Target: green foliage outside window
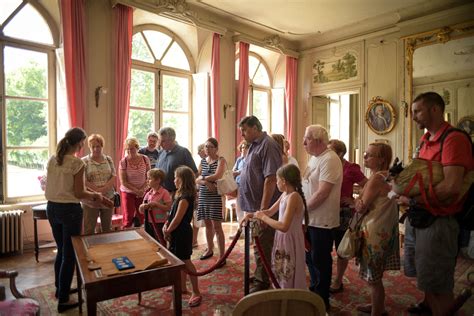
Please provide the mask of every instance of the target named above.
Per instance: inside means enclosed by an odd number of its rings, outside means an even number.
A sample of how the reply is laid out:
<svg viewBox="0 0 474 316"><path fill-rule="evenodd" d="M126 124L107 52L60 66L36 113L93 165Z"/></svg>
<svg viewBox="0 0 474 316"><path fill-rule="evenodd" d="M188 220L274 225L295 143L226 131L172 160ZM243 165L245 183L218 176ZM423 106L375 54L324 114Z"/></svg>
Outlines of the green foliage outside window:
<svg viewBox="0 0 474 316"><path fill-rule="evenodd" d="M47 81L46 70L33 60L27 65L16 69L6 74L6 126L7 146L48 146L48 141L47 136L48 132L47 119L47 102L35 100L22 99L13 99L8 97L15 96L22 97L47 98ZM40 154L25 150L13 150L8 156L8 163L27 168L40 168L47 159L48 152Z"/></svg>
<svg viewBox="0 0 474 316"><path fill-rule="evenodd" d="M128 137L136 137L138 140L141 147L147 144L147 135L150 131L154 130L154 121L153 119L154 113L149 111L131 110L129 114L129 120Z"/></svg>

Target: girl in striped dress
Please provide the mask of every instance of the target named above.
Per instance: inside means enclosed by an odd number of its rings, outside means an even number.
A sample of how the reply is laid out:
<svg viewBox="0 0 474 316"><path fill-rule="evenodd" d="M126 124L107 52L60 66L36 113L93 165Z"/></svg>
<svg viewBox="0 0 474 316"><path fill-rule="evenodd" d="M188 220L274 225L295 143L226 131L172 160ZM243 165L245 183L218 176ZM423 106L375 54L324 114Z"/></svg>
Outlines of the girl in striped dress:
<svg viewBox="0 0 474 316"><path fill-rule="evenodd" d="M223 257L225 250L225 238L221 223L223 220L223 197L217 193L216 181L222 177L226 169L226 160L218 155L218 141L214 138L209 138L205 144L205 150L207 157L202 159L198 171L199 175L196 182L199 186L198 217L198 221L204 220L206 229L207 249L199 259L204 260L213 256L213 237L215 232L217 238L220 256ZM224 266L225 260L222 264Z"/></svg>

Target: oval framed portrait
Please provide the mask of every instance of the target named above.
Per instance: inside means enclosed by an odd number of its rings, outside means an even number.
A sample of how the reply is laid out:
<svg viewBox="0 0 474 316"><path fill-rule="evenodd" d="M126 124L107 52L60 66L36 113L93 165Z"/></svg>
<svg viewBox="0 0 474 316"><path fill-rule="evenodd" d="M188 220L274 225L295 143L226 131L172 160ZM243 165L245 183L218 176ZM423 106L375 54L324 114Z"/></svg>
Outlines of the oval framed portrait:
<svg viewBox="0 0 474 316"><path fill-rule="evenodd" d="M379 135L383 135L388 133L394 128L396 115L393 106L388 101L381 98L382 97L377 96L372 98L369 102L368 107L366 111L365 120L370 129L375 133Z"/></svg>
<svg viewBox="0 0 474 316"><path fill-rule="evenodd" d="M474 116L470 115L472 116L466 116L461 118L458 123L456 127L463 130L469 134L472 140L474 137Z"/></svg>

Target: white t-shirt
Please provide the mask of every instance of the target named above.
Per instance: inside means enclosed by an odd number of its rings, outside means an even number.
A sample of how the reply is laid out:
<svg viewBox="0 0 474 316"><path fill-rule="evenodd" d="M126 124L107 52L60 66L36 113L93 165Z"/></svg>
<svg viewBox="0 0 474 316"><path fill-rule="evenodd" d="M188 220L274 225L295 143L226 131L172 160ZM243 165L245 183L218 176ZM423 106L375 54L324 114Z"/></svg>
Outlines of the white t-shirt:
<svg viewBox="0 0 474 316"><path fill-rule="evenodd" d="M60 203L78 203L81 201L74 196L74 175L78 173L86 164L79 158L71 155L65 155L64 158L63 163L60 167L57 163L56 158L54 155L49 160L47 166L47 182L45 192L45 196L48 201Z"/></svg>
<svg viewBox="0 0 474 316"><path fill-rule="evenodd" d="M314 209L308 209L309 217L309 226L329 229L339 226L340 196L343 175L342 170L342 163L340 159L334 151L328 149L316 157L312 157L308 163L308 169L303 179L303 191L307 201L319 188L320 181L324 181L333 184L330 194L320 206Z"/></svg>

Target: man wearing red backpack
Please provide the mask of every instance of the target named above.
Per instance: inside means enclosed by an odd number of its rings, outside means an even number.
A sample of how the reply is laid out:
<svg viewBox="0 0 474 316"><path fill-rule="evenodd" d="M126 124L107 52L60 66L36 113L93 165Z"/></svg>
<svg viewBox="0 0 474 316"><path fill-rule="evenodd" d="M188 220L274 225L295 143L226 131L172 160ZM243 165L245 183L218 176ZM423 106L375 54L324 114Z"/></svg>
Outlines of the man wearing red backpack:
<svg viewBox="0 0 474 316"><path fill-rule="evenodd" d="M411 226L407 219L406 224L406 230L414 232L415 263L418 288L425 293L423 301L409 308L408 312L414 314L432 313L432 315L452 315L462 304L467 298L465 294L455 300L453 292L454 284L454 273L458 248L459 224L453 215L461 210L465 197L460 197L459 194L464 177L473 168L472 147L470 139L460 131L452 130L452 126L444 120L445 103L440 95L434 92L427 92L416 97L411 108L413 120L420 129L428 130L422 137L416 154L419 158L434 161L439 161L443 166L444 179L434 187L434 197L430 198L430 207L426 206L422 197L409 198L405 196L399 196L399 204L417 208L427 209L436 219L427 227L419 228Z"/></svg>

